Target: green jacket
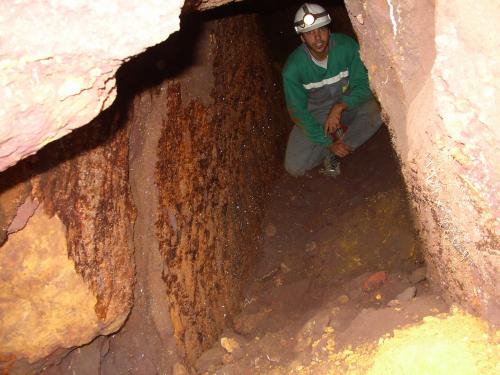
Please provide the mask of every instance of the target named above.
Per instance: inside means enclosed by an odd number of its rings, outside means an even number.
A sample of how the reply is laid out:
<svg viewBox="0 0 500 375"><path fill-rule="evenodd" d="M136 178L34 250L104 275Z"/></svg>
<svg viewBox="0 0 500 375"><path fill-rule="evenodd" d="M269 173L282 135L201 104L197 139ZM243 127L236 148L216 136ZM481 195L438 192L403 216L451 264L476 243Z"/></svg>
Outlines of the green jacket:
<svg viewBox="0 0 500 375"><path fill-rule="evenodd" d="M327 70L312 62L310 53L305 44L298 47L288 58L282 73L285 96L287 108L294 123L299 126L313 143L328 145L332 142L331 136L325 137L323 127L330 110L334 104L340 101L347 105L348 109L355 108L374 96L369 87L367 71L360 59L359 52L359 45L351 38L345 35L334 33L330 35Z"/></svg>

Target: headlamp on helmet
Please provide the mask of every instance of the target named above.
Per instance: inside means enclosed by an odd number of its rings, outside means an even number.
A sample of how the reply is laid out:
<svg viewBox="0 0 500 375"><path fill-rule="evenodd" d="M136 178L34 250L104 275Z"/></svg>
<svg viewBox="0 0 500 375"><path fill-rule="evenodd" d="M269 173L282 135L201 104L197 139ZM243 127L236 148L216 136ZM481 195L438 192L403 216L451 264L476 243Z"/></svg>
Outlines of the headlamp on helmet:
<svg viewBox="0 0 500 375"><path fill-rule="evenodd" d="M303 18L303 24L306 26L312 25L314 22L316 18L315 16L309 13L307 13Z"/></svg>
<svg viewBox="0 0 500 375"><path fill-rule="evenodd" d="M330 23L331 19L329 14L322 6L315 4L304 3L298 11L296 12L294 26L296 33L302 33L307 32L326 25Z"/></svg>

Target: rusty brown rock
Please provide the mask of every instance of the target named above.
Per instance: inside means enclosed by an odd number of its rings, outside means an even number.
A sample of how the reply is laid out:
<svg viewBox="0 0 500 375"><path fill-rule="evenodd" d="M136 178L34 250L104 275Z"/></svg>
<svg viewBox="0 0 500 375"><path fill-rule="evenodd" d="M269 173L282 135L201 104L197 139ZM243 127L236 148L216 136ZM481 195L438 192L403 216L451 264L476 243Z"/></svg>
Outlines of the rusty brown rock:
<svg viewBox="0 0 500 375"><path fill-rule="evenodd" d="M375 289L379 287L386 281L387 277L387 275L385 271L380 271L370 275L364 282L363 284L363 288L365 291L369 291Z"/></svg>
<svg viewBox="0 0 500 375"><path fill-rule="evenodd" d="M281 105L281 96L274 84L280 79L271 69L263 44L262 33L253 16L240 16L212 22L204 32L209 41L206 65L213 67L206 74L209 97L187 101L183 89L183 78L163 85L165 104L168 112L165 116L163 134L159 144L160 160L157 168L161 207L158 229L162 251L165 261L165 276L171 300L171 316L179 346L191 361L216 340L224 325L238 309L241 288L249 267L256 254L262 213L261 208L266 188L281 167L278 156L283 149L283 137L286 112Z"/></svg>
<svg viewBox="0 0 500 375"><path fill-rule="evenodd" d="M76 269L90 285L97 298L96 312L106 326L121 316L120 321L128 314L132 301L132 287L134 276L132 254L129 243L134 216L134 211L130 200L128 180L128 131L118 122L119 117L110 111L88 126L51 145L40 152L34 163L35 168L54 161L54 155L58 155L57 164L46 172L37 175L34 179L34 194L44 205L50 214L57 214L67 227L68 245L68 254L75 263ZM110 327L111 332L119 327Z"/></svg>
<svg viewBox="0 0 500 375"><path fill-rule="evenodd" d="M45 312L43 316L30 318L31 325L26 324L25 329L39 325L38 330L32 329L29 336L30 344L10 336L0 340L5 347L1 349L2 359L13 352L14 360L0 360L0 365L22 373L39 368L57 360L73 347L87 343L100 334L108 334L120 328L130 311L134 278L134 267L129 240L129 232L133 224L134 212L129 196L128 179L128 132L119 121L119 116L104 114L91 125L47 147L34 158L10 169L5 173L14 177L12 187L6 186L6 192L17 191L15 202L22 202L21 198L26 196L25 202L35 201L43 204L44 220L38 218L40 207L32 218L33 203L26 208L18 204L14 214L9 214L6 222L21 230L10 234L1 249L1 254L12 260L11 249L15 246L29 250L34 263L31 267L26 263L11 265L3 264L1 274L16 285L35 285L31 282L18 282L23 278L47 285L55 285L52 289L43 289L43 304L35 309L28 309L27 297L19 297L27 291L2 288L2 301L9 301L10 322L26 315L22 310ZM45 279L40 278L45 265L52 265ZM5 207L5 202L12 194L1 195L0 206ZM24 238L24 245L16 245L18 238ZM23 229L21 224L28 219L28 225ZM71 266L61 263L62 258ZM69 280L71 276L80 282ZM76 325L75 319L82 321Z"/></svg>

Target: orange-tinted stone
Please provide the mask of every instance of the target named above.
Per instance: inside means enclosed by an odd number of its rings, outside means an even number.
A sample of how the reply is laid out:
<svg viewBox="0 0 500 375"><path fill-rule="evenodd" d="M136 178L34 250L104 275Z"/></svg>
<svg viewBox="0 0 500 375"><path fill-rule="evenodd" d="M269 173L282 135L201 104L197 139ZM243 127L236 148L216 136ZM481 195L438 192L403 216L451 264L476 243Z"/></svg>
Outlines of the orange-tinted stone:
<svg viewBox="0 0 500 375"><path fill-rule="evenodd" d="M367 278L363 284L363 288L365 291L369 291L377 288L381 286L386 280L387 276L385 271L380 271L371 275Z"/></svg>

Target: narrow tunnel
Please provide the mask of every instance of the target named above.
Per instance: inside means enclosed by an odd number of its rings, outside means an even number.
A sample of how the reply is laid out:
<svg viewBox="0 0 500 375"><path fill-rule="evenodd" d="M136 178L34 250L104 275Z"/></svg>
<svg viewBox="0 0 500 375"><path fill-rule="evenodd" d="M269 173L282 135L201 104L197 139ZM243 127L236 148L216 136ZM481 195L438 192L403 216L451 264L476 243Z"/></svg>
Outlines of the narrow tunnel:
<svg viewBox="0 0 500 375"><path fill-rule="evenodd" d="M498 236L494 189L497 172L474 147L486 141L462 131L455 106L450 110L450 95L454 75L441 71L450 42L445 42L448 23L463 16L469 8L459 6L453 15L428 2L339 1L321 2L332 16L331 30L358 39L374 93L382 108L385 125L365 144L341 162L341 175L335 178L322 175L319 166L303 177L290 177L282 166L292 122L287 112L280 76L287 56L302 43L293 30L293 17L302 1L241 1L200 11L207 2L185 1L179 30L165 41L126 61L116 73L117 99L88 124L53 142L0 174L0 369L7 374L334 374L441 373L494 374L498 363ZM461 143L465 136L474 142Z"/></svg>

